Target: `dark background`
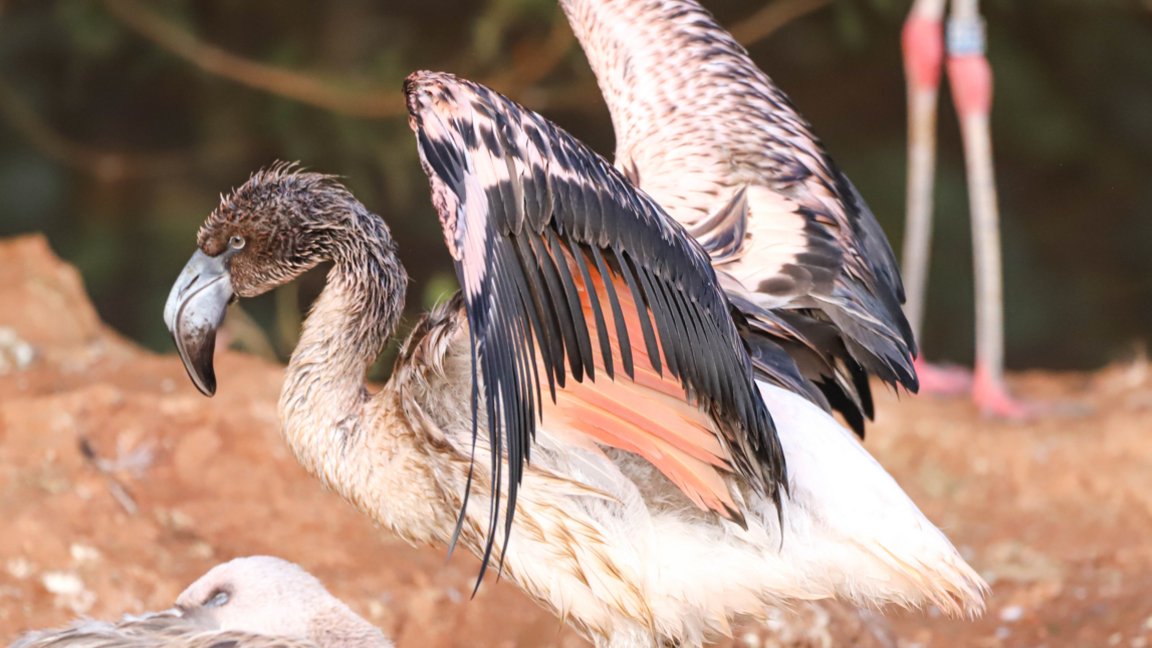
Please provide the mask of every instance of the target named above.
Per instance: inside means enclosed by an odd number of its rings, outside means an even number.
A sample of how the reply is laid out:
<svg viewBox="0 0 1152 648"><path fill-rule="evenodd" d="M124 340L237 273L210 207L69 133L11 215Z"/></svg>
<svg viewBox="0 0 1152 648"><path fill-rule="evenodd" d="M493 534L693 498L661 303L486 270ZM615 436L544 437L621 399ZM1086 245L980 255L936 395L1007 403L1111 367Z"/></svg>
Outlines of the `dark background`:
<svg viewBox="0 0 1152 648"><path fill-rule="evenodd" d="M614 148L610 120L585 61L553 0L0 0L0 236L41 230L56 251L79 268L102 317L119 331L158 351L172 349L160 316L170 285L193 250L196 229L225 192L274 159L299 160L311 169L343 175L355 195L390 222L412 279L407 323L455 283L400 101L401 80L417 68L446 70L492 85L545 114L610 158ZM1008 367L1091 368L1131 354L1152 331L1152 0L991 0L983 3L996 82L993 127L1003 226ZM748 46L753 57L793 99L870 204L898 251L902 239L905 166L905 93L898 35L909 4L901 0L706 0L704 4ZM942 95L934 254L923 347L930 358L969 363L972 356L972 284L967 200L957 122L946 89ZM313 272L301 284L243 304L283 358L290 350L302 309L323 285L323 272Z"/></svg>

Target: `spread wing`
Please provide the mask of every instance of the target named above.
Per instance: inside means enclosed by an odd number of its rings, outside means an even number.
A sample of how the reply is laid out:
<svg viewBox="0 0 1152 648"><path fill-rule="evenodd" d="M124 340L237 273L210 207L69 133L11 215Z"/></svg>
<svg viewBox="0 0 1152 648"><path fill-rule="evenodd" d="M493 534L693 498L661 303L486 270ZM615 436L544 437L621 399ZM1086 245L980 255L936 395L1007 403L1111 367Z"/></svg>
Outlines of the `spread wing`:
<svg viewBox="0 0 1152 648"><path fill-rule="evenodd" d="M903 288L892 250L873 214L789 100L752 61L742 47L693 0L604 0L596 3L561 0L604 92L617 135L617 166L707 247L731 300L746 315L750 326L743 332L774 361L757 365L759 373L789 388L792 378L780 373L783 351L808 384L799 391L823 406L839 409L862 436L864 417L872 417L868 373L915 391L918 385L912 362L917 349L902 310Z"/></svg>
<svg viewBox="0 0 1152 648"><path fill-rule="evenodd" d="M412 127L462 289L473 348L474 427L480 388L484 391L492 453L493 495L486 560L499 517L502 458L507 457L506 539L524 466L529 459L538 418L546 414L548 425L644 455L702 505L739 520L737 508L710 476L701 477L701 462L731 471L778 501L786 480L784 458L769 415L754 383L750 360L707 254L646 195L632 187L617 170L555 125L486 88L444 73L419 72L409 77L405 86Z"/></svg>

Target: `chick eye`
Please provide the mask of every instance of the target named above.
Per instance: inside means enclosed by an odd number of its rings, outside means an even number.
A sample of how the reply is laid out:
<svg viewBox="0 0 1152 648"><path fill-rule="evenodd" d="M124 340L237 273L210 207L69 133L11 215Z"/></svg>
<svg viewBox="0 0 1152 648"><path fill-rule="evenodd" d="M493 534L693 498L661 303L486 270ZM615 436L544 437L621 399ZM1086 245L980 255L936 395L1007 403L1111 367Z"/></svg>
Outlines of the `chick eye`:
<svg viewBox="0 0 1152 648"><path fill-rule="evenodd" d="M229 241L229 245L234 249L240 249L244 247L246 242L245 237L238 235L233 235Z"/></svg>
<svg viewBox="0 0 1152 648"><path fill-rule="evenodd" d="M209 599L205 605L205 607L220 607L227 603L229 599L229 594L224 591L218 591Z"/></svg>

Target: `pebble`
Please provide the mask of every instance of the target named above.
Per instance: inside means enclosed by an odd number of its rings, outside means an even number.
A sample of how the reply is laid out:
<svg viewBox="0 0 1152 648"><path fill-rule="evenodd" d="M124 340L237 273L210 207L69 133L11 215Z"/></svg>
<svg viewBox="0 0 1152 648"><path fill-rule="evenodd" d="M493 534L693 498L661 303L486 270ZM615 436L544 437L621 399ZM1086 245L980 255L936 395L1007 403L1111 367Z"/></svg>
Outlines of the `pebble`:
<svg viewBox="0 0 1152 648"><path fill-rule="evenodd" d="M56 607L67 607L75 614L82 615L88 612L96 601L96 594L86 589L82 580L74 572L47 572L42 577L41 581L46 589L56 596Z"/></svg>
<svg viewBox="0 0 1152 648"><path fill-rule="evenodd" d="M32 563L25 558L21 557L17 557L8 560L6 566L8 573L15 578L22 581L32 575L36 568Z"/></svg>
<svg viewBox="0 0 1152 648"><path fill-rule="evenodd" d="M453 603L460 603L463 599L463 597L459 590L454 587L450 587L446 589L447 598Z"/></svg>
<svg viewBox="0 0 1152 648"><path fill-rule="evenodd" d="M100 552L93 547L78 543L73 543L70 547L70 553L74 562L79 563L94 563L100 560L101 556Z"/></svg>
<svg viewBox="0 0 1152 648"><path fill-rule="evenodd" d="M1012 606L1007 606L1002 609L999 616L1002 621L1007 622L1014 622L1020 620L1024 614L1024 607L1017 605L1010 605Z"/></svg>
<svg viewBox="0 0 1152 648"><path fill-rule="evenodd" d="M69 595L78 594L84 590L84 585L80 578L74 573L60 572L48 572L43 575L42 581L46 589L51 593L61 595Z"/></svg>
<svg viewBox="0 0 1152 648"><path fill-rule="evenodd" d="M9 327L0 327L0 375L21 371L31 365L35 355L34 349L30 344L19 337L15 330Z"/></svg>

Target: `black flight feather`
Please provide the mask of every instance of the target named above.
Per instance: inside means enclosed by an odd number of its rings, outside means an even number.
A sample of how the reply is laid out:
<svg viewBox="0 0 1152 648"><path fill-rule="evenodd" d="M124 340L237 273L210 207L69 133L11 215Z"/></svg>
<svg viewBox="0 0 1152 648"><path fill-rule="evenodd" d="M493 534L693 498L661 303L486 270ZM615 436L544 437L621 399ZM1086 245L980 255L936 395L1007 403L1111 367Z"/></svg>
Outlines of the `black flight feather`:
<svg viewBox="0 0 1152 648"><path fill-rule="evenodd" d="M479 385L483 384L491 457L491 495L481 579L492 556L498 531L504 532L501 566L512 534L515 508L543 402L536 357L547 376L551 398L567 379L595 381L593 350L581 300L589 299L608 377L616 360L630 378L635 374L625 314L615 289L614 278L628 286L653 370L661 374L664 367L684 385L685 397L711 414L730 453L734 469L777 505L788 487L784 455L755 381L753 364L706 251L651 199L631 186L617 170L556 126L486 88L443 73L420 72L406 80L405 91L423 165L462 288L473 353L473 451L478 439ZM609 324L586 262L590 254L607 292L613 323ZM614 325L620 345L619 358L613 358L607 327ZM581 296L569 265L574 263L587 290ZM465 498L455 535L462 533ZM731 518L742 522L742 512L732 511ZM506 506L501 506L503 488L507 488Z"/></svg>

